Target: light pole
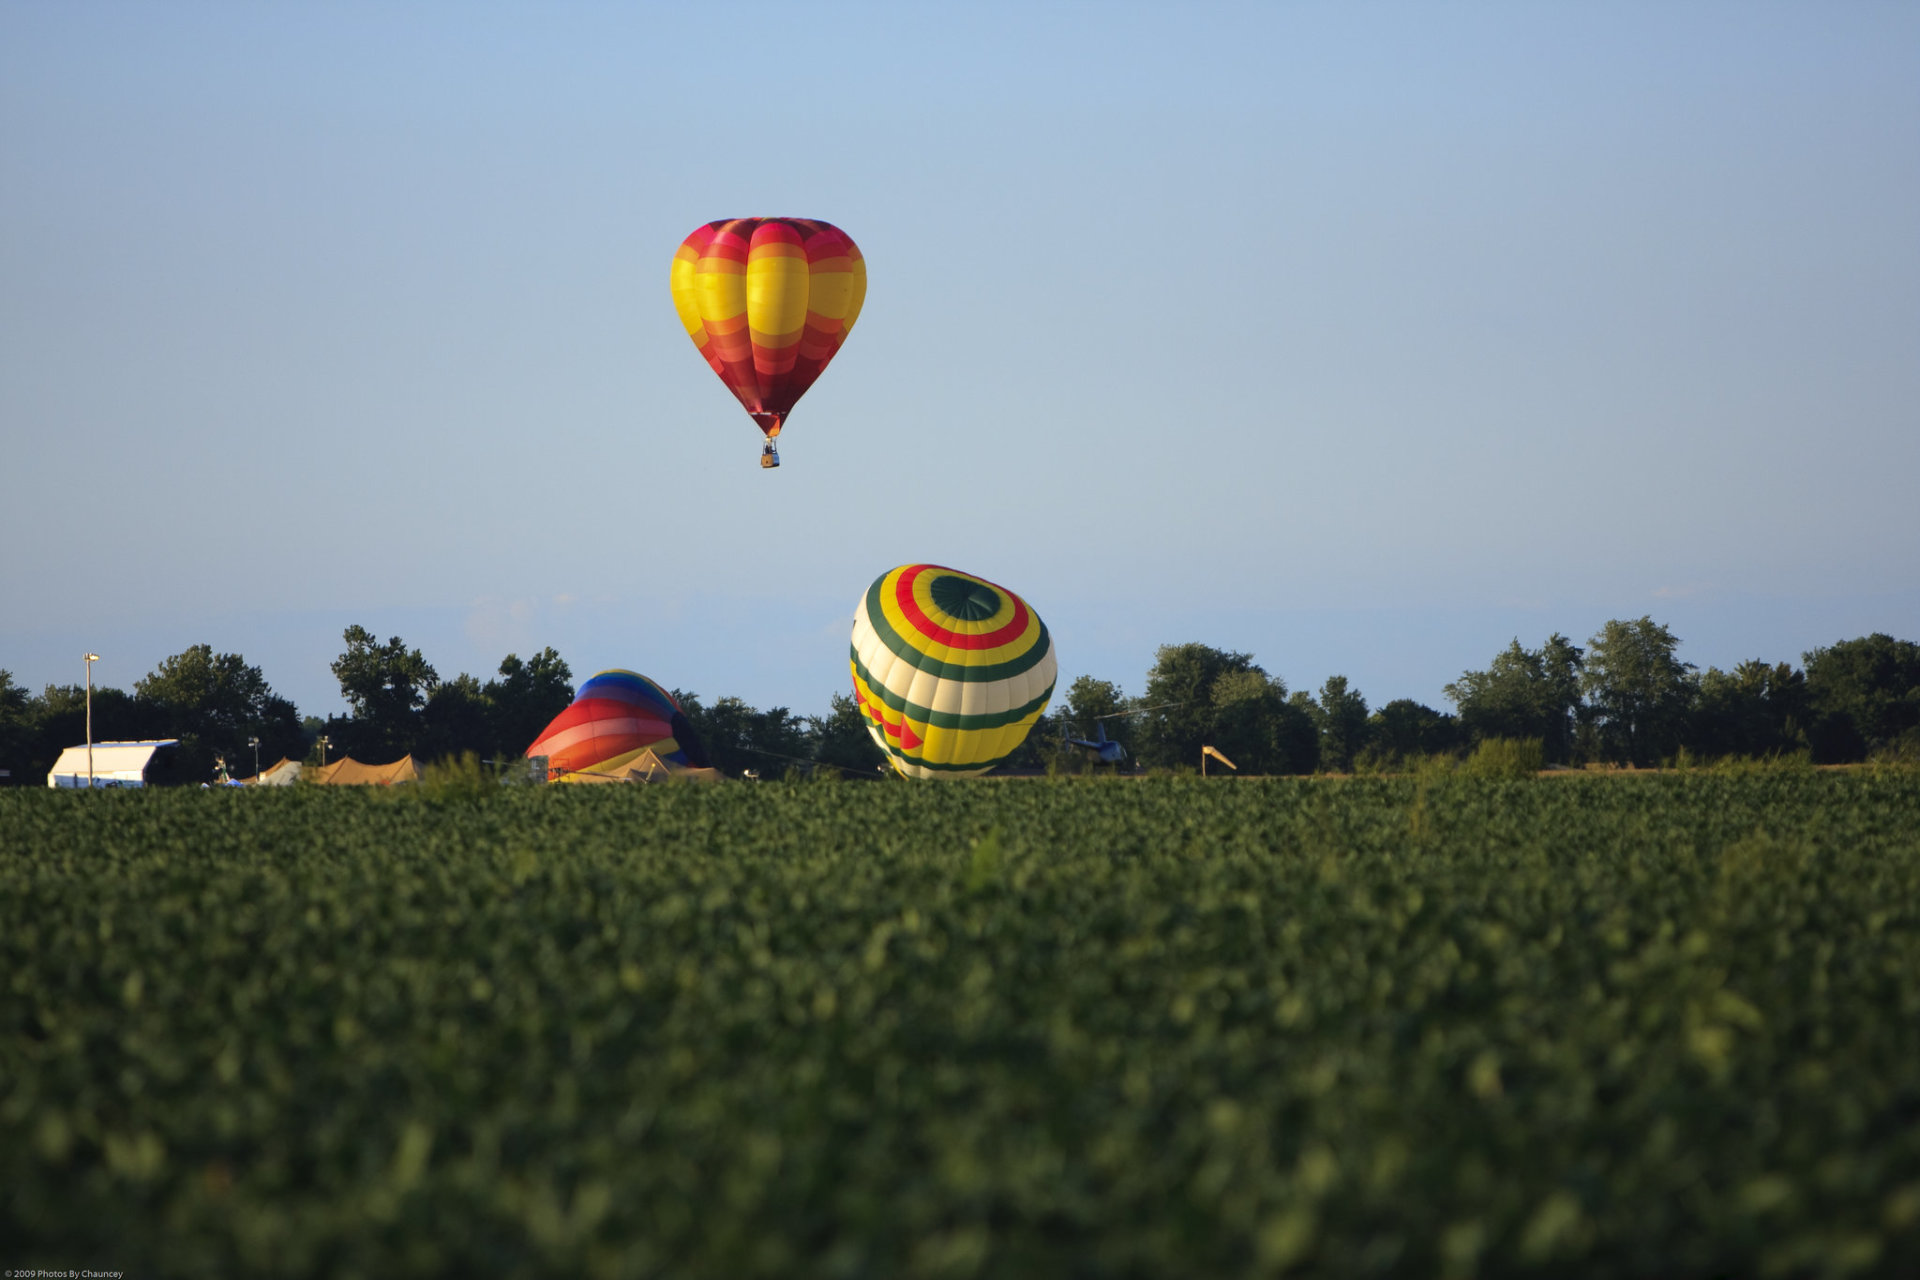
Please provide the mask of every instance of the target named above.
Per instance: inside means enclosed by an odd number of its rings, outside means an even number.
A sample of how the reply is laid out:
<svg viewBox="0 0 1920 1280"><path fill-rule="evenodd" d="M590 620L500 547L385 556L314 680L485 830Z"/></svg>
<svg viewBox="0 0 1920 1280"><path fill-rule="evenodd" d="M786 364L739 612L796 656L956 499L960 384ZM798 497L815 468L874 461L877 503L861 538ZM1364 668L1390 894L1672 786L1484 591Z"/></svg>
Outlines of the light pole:
<svg viewBox="0 0 1920 1280"><path fill-rule="evenodd" d="M331 745L330 736L323 734L317 737L317 743L320 749L321 755L321 766L324 767L327 762L327 750Z"/></svg>
<svg viewBox="0 0 1920 1280"><path fill-rule="evenodd" d="M249 737L248 743L253 749L255 768L253 779L255 786L259 785L260 781L259 750L260 740L257 736Z"/></svg>
<svg viewBox="0 0 1920 1280"><path fill-rule="evenodd" d="M95 781L93 753L93 738L91 724L91 666L93 662L100 660L100 656L88 651L84 656L86 675L86 726L89 790L95 789Z"/></svg>

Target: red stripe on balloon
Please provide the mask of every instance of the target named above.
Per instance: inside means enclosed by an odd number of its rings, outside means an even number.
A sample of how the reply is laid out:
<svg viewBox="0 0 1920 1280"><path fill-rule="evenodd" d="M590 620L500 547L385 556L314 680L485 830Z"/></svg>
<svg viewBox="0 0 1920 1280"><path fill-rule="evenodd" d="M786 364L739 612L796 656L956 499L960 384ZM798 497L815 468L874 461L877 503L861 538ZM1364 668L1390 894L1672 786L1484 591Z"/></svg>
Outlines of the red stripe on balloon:
<svg viewBox="0 0 1920 1280"><path fill-rule="evenodd" d="M756 248L767 245L788 244L800 247L804 243L801 234L793 227L776 220L771 220L757 224L751 235L751 245Z"/></svg>
<svg viewBox="0 0 1920 1280"><path fill-rule="evenodd" d="M632 704L622 700L598 698L590 698L574 701L557 716L535 742L535 747L553 736L587 722L631 713Z"/></svg>
<svg viewBox="0 0 1920 1280"><path fill-rule="evenodd" d="M931 570L950 573L956 572L939 566L915 565L903 571L896 587L896 599L906 619L924 636L951 648L970 651L996 648L1011 642L1024 634L1028 625L1028 612L1022 600L1011 592L1005 593L1012 599L1015 611L1012 620L1003 627L992 632L976 635L956 633L932 621L920 607L914 597L913 584L921 572Z"/></svg>

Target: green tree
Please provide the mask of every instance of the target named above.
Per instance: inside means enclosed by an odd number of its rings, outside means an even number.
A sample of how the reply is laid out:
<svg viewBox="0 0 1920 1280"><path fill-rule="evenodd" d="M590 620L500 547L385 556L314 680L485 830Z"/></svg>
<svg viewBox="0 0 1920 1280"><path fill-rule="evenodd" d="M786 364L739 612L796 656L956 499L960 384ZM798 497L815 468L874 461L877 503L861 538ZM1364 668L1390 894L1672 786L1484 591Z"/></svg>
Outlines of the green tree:
<svg viewBox="0 0 1920 1280"><path fill-rule="evenodd" d="M1049 718L1048 728L1051 732L1043 734L1038 724L1029 738L1029 744L1045 755L1060 751L1062 743L1067 736L1094 741L1098 732L1121 745L1131 759L1133 755L1136 736L1125 712L1128 708L1127 699L1118 684L1082 674L1070 684L1057 716ZM1062 763L1076 769L1091 764L1090 754L1082 747L1066 747Z"/></svg>
<svg viewBox="0 0 1920 1280"><path fill-rule="evenodd" d="M15 683L12 672L0 668L0 770L7 771L0 778L0 785L28 785L30 770L28 763L36 728L33 714L33 700L26 690Z"/></svg>
<svg viewBox="0 0 1920 1280"><path fill-rule="evenodd" d="M1356 690L1352 690L1346 677L1334 674L1325 681L1319 695L1321 744L1320 766L1333 772L1344 773L1352 771L1356 756L1366 748L1368 740L1368 708L1364 697Z"/></svg>
<svg viewBox="0 0 1920 1280"><path fill-rule="evenodd" d="M215 653L210 645L200 644L163 660L154 671L135 684L134 695L149 712L143 718L158 734L181 739L180 768L187 777L204 781L212 776L216 757L224 757L233 776L252 774L257 751L248 740L258 738L257 758L263 770L283 757L297 759L305 754L305 738L296 707L274 693L258 666L248 665L240 654Z"/></svg>
<svg viewBox="0 0 1920 1280"><path fill-rule="evenodd" d="M760 763L754 766L764 777L784 776L809 771L806 767L813 758L814 745L807 719L783 707L773 707L763 712L755 711L750 721L748 746Z"/></svg>
<svg viewBox="0 0 1920 1280"><path fill-rule="evenodd" d="M1126 699L1120 687L1112 682L1084 675L1076 678L1068 687L1064 710L1066 720L1075 732L1091 736L1095 722L1114 719L1127 709ZM1109 723L1108 732L1112 737L1117 726Z"/></svg>
<svg viewBox="0 0 1920 1280"><path fill-rule="evenodd" d="M1485 672L1467 671L1443 691L1457 707L1459 729L1472 744L1491 738L1521 739L1540 738L1547 762L1564 764L1574 758L1577 717L1581 709L1581 675L1584 665L1584 652L1559 633L1554 633L1539 650L1524 649L1516 638L1493 661Z"/></svg>
<svg viewBox="0 0 1920 1280"><path fill-rule="evenodd" d="M314 765L330 762L339 754L333 749L330 732L336 723L332 717L325 718L310 714L302 717L301 724L303 739L306 745L306 752L303 763ZM328 737L328 744L323 748L319 740L324 736Z"/></svg>
<svg viewBox="0 0 1920 1280"><path fill-rule="evenodd" d="M1541 675L1541 715L1537 731L1530 735L1541 738L1544 763L1569 763L1574 759L1576 737L1582 706L1582 674L1585 663L1585 651L1560 633L1554 632L1538 652Z"/></svg>
<svg viewBox="0 0 1920 1280"><path fill-rule="evenodd" d="M1920 644L1895 639L1883 632L1817 649L1803 655L1815 759L1826 763L1863 759L1870 750L1891 748L1905 737L1920 740Z"/></svg>
<svg viewBox="0 0 1920 1280"><path fill-rule="evenodd" d="M1273 736L1279 753L1267 771L1275 773L1313 774L1320 766L1321 720L1311 712L1316 709L1310 696L1300 693L1290 697L1281 711Z"/></svg>
<svg viewBox="0 0 1920 1280"><path fill-rule="evenodd" d="M1198 643L1160 646L1154 667L1149 673L1143 703L1152 709L1143 713L1136 728L1139 756L1144 763L1165 767L1196 764L1201 746L1210 742L1214 732L1216 716L1214 685L1225 674L1259 671L1248 654L1220 650Z"/></svg>
<svg viewBox="0 0 1920 1280"><path fill-rule="evenodd" d="M848 692L832 696L830 715L809 719L809 734L812 744L812 758L833 772L845 777L862 778L877 778L886 763L886 755L873 741L854 696Z"/></svg>
<svg viewBox="0 0 1920 1280"><path fill-rule="evenodd" d="M494 725L487 692L476 677L463 673L453 679L438 683L428 697L420 718L420 730L412 751L423 760L444 760L467 753L492 758L495 745Z"/></svg>
<svg viewBox="0 0 1920 1280"><path fill-rule="evenodd" d="M574 690L569 666L551 646L524 662L511 652L500 664L497 678L487 682L484 692L489 718L489 749L501 758L517 758L574 699Z"/></svg>
<svg viewBox="0 0 1920 1280"><path fill-rule="evenodd" d="M781 706L762 712L737 697L722 696L708 707L695 695L674 689L672 695L700 739L714 768L737 776L750 770L763 779L779 778L809 764L814 746L807 721Z"/></svg>
<svg viewBox="0 0 1920 1280"><path fill-rule="evenodd" d="M1646 616L1630 621L1610 620L1590 642L1580 682L1596 720L1601 748L1609 759L1642 767L1654 764L1678 747L1698 688L1691 665L1676 658L1679 641L1668 628Z"/></svg>
<svg viewBox="0 0 1920 1280"><path fill-rule="evenodd" d="M383 645L366 629L353 624L342 634L348 648L330 665L352 714L346 722L329 722L336 754L351 754L369 762L385 762L413 752L420 741L424 727L422 714L440 678L418 649L409 650L397 635Z"/></svg>
<svg viewBox="0 0 1920 1280"><path fill-rule="evenodd" d="M1690 750L1704 756L1763 756L1799 750L1807 746L1806 728L1807 696L1805 676L1786 663L1772 664L1757 660L1740 663L1731 673L1710 667L1700 678L1698 696L1684 742Z"/></svg>
<svg viewBox="0 0 1920 1280"><path fill-rule="evenodd" d="M1224 672L1212 688L1214 719L1209 742L1232 760L1240 772L1248 774L1296 774L1313 772L1319 758L1318 726L1305 709L1289 700L1284 682L1257 669Z"/></svg>
<svg viewBox="0 0 1920 1280"><path fill-rule="evenodd" d="M1380 767L1396 768L1426 756L1457 751L1462 744L1458 720L1411 699L1395 699L1377 710L1369 716L1369 745L1366 755Z"/></svg>
<svg viewBox="0 0 1920 1280"><path fill-rule="evenodd" d="M1218 650L1202 643L1161 646L1141 701L1147 707L1134 730L1141 762L1164 767L1197 766L1201 745L1212 745L1230 757L1244 773L1282 773L1311 772L1319 755L1315 727L1305 710L1290 703L1284 681L1270 675L1247 654Z"/></svg>
<svg viewBox="0 0 1920 1280"><path fill-rule="evenodd" d="M754 765L747 750L750 722L755 710L740 698L722 696L709 708L697 694L676 689L670 693L703 745L712 766L726 774L737 775Z"/></svg>
<svg viewBox="0 0 1920 1280"><path fill-rule="evenodd" d="M434 685L425 702L413 751L425 759L448 759L468 752L496 763L518 759L545 728L574 698L568 665L550 646L526 662L511 653L500 663L498 677L483 684L466 673Z"/></svg>

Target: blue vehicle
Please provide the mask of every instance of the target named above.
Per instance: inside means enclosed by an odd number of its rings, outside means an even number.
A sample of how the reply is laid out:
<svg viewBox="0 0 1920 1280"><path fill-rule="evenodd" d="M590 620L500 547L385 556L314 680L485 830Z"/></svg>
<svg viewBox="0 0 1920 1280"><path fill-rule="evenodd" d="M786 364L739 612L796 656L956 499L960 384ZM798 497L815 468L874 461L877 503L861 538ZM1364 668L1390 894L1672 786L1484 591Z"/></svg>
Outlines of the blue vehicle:
<svg viewBox="0 0 1920 1280"><path fill-rule="evenodd" d="M1068 745L1083 747L1092 752L1098 763L1118 766L1126 760L1127 752L1123 745L1106 737L1103 721L1111 717L1100 717L1092 722L1096 726L1093 739L1071 737L1070 726L1065 741ZM1132 713L1118 713L1123 715Z"/></svg>

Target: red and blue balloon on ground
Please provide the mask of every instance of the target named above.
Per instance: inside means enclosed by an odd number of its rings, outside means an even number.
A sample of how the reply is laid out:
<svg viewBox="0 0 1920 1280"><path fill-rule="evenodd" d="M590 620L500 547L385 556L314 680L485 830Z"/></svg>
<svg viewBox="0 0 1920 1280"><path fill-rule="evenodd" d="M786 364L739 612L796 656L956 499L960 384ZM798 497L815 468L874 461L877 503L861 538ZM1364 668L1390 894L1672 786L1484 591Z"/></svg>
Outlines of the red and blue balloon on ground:
<svg viewBox="0 0 1920 1280"><path fill-rule="evenodd" d="M563 781L576 776L583 780L612 776L650 751L669 769L709 768L708 756L680 707L668 692L651 679L631 671L616 669L598 673L581 686L573 702L561 712L526 750L528 758L547 756L549 780Z"/></svg>

